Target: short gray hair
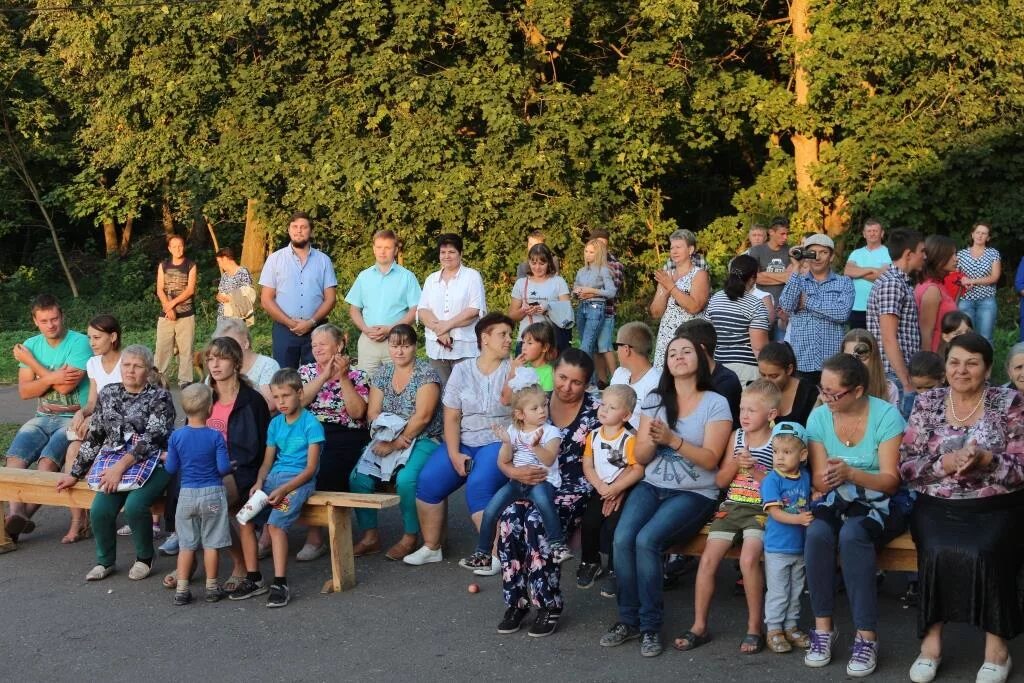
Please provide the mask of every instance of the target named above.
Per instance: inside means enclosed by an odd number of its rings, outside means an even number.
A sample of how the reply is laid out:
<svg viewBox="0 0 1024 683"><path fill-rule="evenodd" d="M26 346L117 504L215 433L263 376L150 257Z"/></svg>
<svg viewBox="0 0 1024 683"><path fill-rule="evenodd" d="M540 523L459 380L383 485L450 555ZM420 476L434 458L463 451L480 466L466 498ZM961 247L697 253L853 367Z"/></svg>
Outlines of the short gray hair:
<svg viewBox="0 0 1024 683"><path fill-rule="evenodd" d="M322 333L329 334L337 344L342 345L344 342L344 335L341 329L335 325L330 323L324 323L315 328L310 335L311 337Z"/></svg>
<svg viewBox="0 0 1024 683"><path fill-rule="evenodd" d="M1006 364L1008 370L1013 357L1020 354L1024 354L1024 342L1018 342L1011 347L1008 352L1006 358Z"/></svg>
<svg viewBox="0 0 1024 683"><path fill-rule="evenodd" d="M236 337L238 339L245 339L251 347L252 339L248 327L242 319L231 317L226 317L219 321L211 338L216 338L225 336Z"/></svg>
<svg viewBox="0 0 1024 683"><path fill-rule="evenodd" d="M145 367L150 369L154 367L154 356L152 351L146 346L139 344L134 344L126 347L121 350L121 356L131 356L136 358L142 360Z"/></svg>
<svg viewBox="0 0 1024 683"><path fill-rule="evenodd" d="M690 230L686 229L678 229L673 231L669 237L669 241L685 241L690 247L696 247L697 243L696 235Z"/></svg>

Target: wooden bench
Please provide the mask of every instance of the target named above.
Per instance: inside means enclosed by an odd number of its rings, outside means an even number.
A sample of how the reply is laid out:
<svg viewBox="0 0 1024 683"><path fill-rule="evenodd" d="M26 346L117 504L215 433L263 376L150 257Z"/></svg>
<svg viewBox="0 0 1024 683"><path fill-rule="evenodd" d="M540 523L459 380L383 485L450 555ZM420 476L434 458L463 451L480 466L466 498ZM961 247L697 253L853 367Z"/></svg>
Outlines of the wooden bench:
<svg viewBox="0 0 1024 683"><path fill-rule="evenodd" d="M352 514L354 508L381 509L396 506L399 501L398 495L382 494L365 494L317 491L312 494L303 508L299 521L309 526L324 526L328 527L332 578L324 583L322 593L340 592L356 586L356 579L352 537ZM56 483L62 475L56 473L0 467L0 554L17 549L17 544L11 540L4 529L6 520L3 501L89 509L96 494L82 481L72 488L62 492L56 491ZM164 501L160 499L152 508L155 514L163 512Z"/></svg>
<svg viewBox="0 0 1024 683"><path fill-rule="evenodd" d="M916 547L909 533L904 533L877 552L877 569L891 571L917 571L917 554ZM686 543L671 547L667 552L691 556L702 556L706 543L709 526L705 526L700 532ZM736 559L740 557L740 546L734 546L727 552L726 557Z"/></svg>

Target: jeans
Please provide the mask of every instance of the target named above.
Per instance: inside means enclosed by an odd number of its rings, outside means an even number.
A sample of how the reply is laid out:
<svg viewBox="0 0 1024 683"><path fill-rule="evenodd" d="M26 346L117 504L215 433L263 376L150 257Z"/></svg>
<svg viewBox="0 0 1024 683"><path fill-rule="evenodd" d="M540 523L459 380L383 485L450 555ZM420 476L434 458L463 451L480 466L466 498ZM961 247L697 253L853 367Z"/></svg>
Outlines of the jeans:
<svg viewBox="0 0 1024 683"><path fill-rule="evenodd" d="M855 628L864 631L873 631L877 630L878 612L876 548L867 530L862 524L863 516L846 518L837 534L830 523L822 519L815 519L806 530L805 557L807 580L813 614L817 618L832 617L834 608L836 585L836 556L838 552Z"/></svg>
<svg viewBox="0 0 1024 683"><path fill-rule="evenodd" d="M716 501L694 492L660 488L643 481L634 487L624 507L614 535L614 569L617 576L619 621L646 631L660 632L664 612L662 554L669 545L687 540L696 534L703 526L716 507Z"/></svg>
<svg viewBox="0 0 1024 683"><path fill-rule="evenodd" d="M477 551L489 554L494 543L497 523L501 514L509 505L518 500L529 500L539 512L543 521L544 531L550 544L564 544L564 534L558 512L554 503L556 491L550 482L545 481L535 485L527 485L517 481L511 480L494 494L484 511L481 523Z"/></svg>
<svg viewBox="0 0 1024 683"><path fill-rule="evenodd" d="M960 311L970 316L976 332L987 339L991 344L993 340L993 335L997 312L997 303L994 296L976 300L961 299L957 304Z"/></svg>
<svg viewBox="0 0 1024 683"><path fill-rule="evenodd" d="M170 476L163 467L156 467L143 487L129 492L96 493L90 511L91 524L96 542L97 564L107 567L115 565L117 536L116 531L116 521L118 513L123 507L125 520L131 529L131 537L138 560L150 560L154 557L151 506L163 494Z"/></svg>
<svg viewBox="0 0 1024 683"><path fill-rule="evenodd" d="M764 559L767 592L765 598L765 622L769 631L794 628L798 625L801 606L801 597L805 582L805 564L803 555L781 553L765 552Z"/></svg>
<svg viewBox="0 0 1024 683"><path fill-rule="evenodd" d="M272 328L272 356L281 368L291 368L296 369L302 364L313 362L311 347L311 335L300 336L293 333L281 323L274 322Z"/></svg>
<svg viewBox="0 0 1024 683"><path fill-rule="evenodd" d="M576 312L576 326L579 332L580 344L579 348L590 356L594 357L599 336L602 330L605 316L605 300L585 300L579 302Z"/></svg>
<svg viewBox="0 0 1024 683"><path fill-rule="evenodd" d="M44 415L38 413L19 428L11 444L7 450L7 456L20 459L29 467L41 457L50 460L59 468L63 466L69 445L67 429L71 424L72 417L64 415Z"/></svg>
<svg viewBox="0 0 1024 683"><path fill-rule="evenodd" d="M905 392L901 383L897 376L892 372L886 372L886 377L895 384L899 392L899 397L897 406L903 418L908 420L913 408L916 397L916 391Z"/></svg>

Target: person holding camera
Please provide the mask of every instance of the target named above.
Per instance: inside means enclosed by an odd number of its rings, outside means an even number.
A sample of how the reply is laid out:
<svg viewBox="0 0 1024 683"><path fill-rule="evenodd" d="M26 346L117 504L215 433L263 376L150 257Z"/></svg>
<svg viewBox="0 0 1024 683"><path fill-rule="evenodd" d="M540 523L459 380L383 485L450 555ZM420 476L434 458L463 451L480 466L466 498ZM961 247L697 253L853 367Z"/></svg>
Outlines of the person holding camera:
<svg viewBox="0 0 1024 683"><path fill-rule="evenodd" d="M791 274L781 294L779 305L789 316L790 341L796 355L798 375L817 384L820 378L823 361L841 351L845 326L853 306L855 295L854 285L850 278L834 273L831 267L834 254L834 241L825 234L812 234L805 238L801 246L790 250L790 257L797 262L806 263L808 268Z"/></svg>

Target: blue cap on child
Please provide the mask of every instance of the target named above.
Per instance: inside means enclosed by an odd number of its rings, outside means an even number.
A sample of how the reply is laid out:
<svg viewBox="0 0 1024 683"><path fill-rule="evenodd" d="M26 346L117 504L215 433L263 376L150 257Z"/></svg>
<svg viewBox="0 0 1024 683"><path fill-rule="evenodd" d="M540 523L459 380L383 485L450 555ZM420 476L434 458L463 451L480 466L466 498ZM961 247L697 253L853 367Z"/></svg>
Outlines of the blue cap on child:
<svg viewBox="0 0 1024 683"><path fill-rule="evenodd" d="M772 438L780 435L791 436L797 438L806 445L807 440L804 427L799 424L794 422L785 421L776 424L773 429L771 435Z"/></svg>

